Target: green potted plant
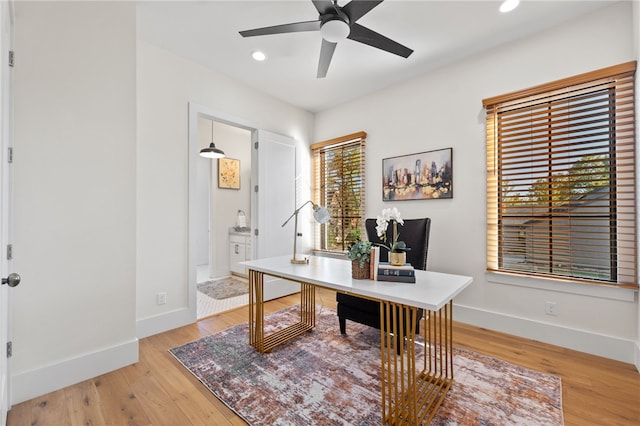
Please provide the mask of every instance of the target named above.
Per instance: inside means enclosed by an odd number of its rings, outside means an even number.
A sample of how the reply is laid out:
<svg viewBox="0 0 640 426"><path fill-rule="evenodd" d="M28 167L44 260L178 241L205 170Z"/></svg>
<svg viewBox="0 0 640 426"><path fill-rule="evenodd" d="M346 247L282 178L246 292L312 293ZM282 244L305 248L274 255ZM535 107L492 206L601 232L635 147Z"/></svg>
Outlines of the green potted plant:
<svg viewBox="0 0 640 426"><path fill-rule="evenodd" d="M352 277L356 279L369 279L370 263L370 259L372 243L368 241L357 240L354 244L350 246L347 252L347 256L352 262Z"/></svg>

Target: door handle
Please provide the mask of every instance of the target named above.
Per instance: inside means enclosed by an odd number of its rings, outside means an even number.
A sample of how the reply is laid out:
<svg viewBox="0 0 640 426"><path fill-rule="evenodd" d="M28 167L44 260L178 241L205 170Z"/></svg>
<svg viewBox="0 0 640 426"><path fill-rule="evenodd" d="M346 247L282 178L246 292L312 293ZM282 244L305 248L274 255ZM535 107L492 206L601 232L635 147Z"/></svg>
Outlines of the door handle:
<svg viewBox="0 0 640 426"><path fill-rule="evenodd" d="M15 287L20 284L21 278L19 274L15 273L10 273L7 278L2 278L2 285L7 284L11 287Z"/></svg>

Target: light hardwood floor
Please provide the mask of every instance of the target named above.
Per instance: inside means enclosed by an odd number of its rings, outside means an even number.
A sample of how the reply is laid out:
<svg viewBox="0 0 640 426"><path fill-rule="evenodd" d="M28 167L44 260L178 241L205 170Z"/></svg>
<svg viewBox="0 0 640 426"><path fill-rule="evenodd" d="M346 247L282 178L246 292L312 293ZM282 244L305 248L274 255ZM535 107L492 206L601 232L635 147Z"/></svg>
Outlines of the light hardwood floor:
<svg viewBox="0 0 640 426"><path fill-rule="evenodd" d="M246 307L218 314L194 324L140 340L140 359L138 363L75 385L14 406L8 414L8 426L81 425L244 425L243 421L215 397L168 353L168 349L247 321L248 312ZM563 404L565 425L640 425L640 374L631 365L458 323L454 323L454 345L465 348L533 369L561 376L563 389ZM299 297L290 296L267 303L267 313L276 311L299 302ZM317 303L335 309L335 293L328 290L319 290Z"/></svg>

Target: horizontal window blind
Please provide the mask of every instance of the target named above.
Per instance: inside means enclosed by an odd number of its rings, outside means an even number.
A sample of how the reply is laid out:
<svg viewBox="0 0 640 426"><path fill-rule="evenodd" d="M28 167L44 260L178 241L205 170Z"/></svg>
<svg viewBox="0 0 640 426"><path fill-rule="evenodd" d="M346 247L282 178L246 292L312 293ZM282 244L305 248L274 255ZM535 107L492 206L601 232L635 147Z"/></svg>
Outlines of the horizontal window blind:
<svg viewBox="0 0 640 426"><path fill-rule="evenodd" d="M551 277L591 283L614 284L627 287L637 287L635 152L635 124L634 93L635 61L507 95L482 101L487 112L487 270Z"/></svg>
<svg viewBox="0 0 640 426"><path fill-rule="evenodd" d="M360 132L327 141L316 143L311 146L313 157L313 199L316 203L327 207L332 217L327 224L315 224L315 249L329 251L346 251L351 244L362 237L365 189L365 148L366 132Z"/></svg>

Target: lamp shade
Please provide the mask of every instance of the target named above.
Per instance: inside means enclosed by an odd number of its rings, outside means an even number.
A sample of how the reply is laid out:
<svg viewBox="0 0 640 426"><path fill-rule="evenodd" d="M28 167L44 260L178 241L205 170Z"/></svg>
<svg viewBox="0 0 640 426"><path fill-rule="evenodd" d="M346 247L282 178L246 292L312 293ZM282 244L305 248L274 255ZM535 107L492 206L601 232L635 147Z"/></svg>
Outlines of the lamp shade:
<svg viewBox="0 0 640 426"><path fill-rule="evenodd" d="M315 220L319 223L322 224L327 223L330 219L330 214L329 210L325 207L317 205L314 204L314 211L313 215Z"/></svg>
<svg viewBox="0 0 640 426"><path fill-rule="evenodd" d="M207 158L215 159L216 158L221 158L225 157L225 153L221 150L215 147L215 146L214 142L210 143L209 147L203 148L200 152L200 156Z"/></svg>

